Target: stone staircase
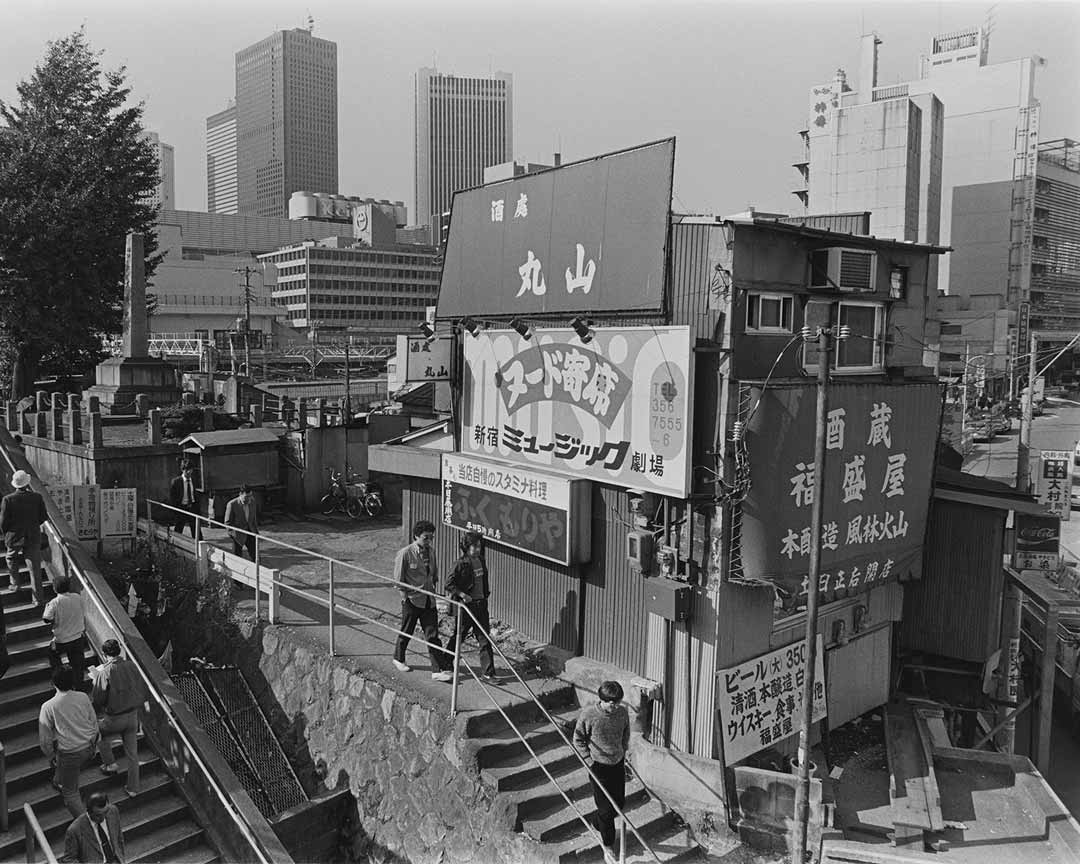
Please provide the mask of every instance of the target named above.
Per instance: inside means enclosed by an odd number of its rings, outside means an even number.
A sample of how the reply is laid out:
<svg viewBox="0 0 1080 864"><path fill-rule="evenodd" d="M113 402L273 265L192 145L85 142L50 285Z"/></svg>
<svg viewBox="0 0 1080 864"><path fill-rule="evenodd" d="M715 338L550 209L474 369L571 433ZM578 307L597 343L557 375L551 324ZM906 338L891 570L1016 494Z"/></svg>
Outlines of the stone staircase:
<svg viewBox="0 0 1080 864"><path fill-rule="evenodd" d="M486 783L508 797L517 814L517 829L543 845L546 861L562 864L590 864L605 861L599 843L552 784L499 712L493 709L467 718L465 730L475 754L480 773ZM596 809L587 772L560 736L532 702L517 702L505 710L547 769L581 813L592 822ZM662 863L703 861L702 852L676 814L657 800L632 773L627 783L624 811ZM543 693L539 698L570 740L579 709L572 686ZM628 828L626 858L627 862L653 862L652 858Z"/></svg>
<svg viewBox="0 0 1080 864"><path fill-rule="evenodd" d="M4 743L8 792L9 831L0 833L0 862L25 861L23 803L29 803L57 857L63 853L64 833L71 820L59 793L50 785L51 771L38 745L37 717L41 704L54 694L47 650L52 635L41 619L42 608L33 605L28 586L3 595L8 649L12 666L0 681L0 741ZM82 772L79 786L83 794L101 789L120 810L128 862L169 862L173 864L210 864L220 859L157 756L140 734L141 791L132 799L123 792L126 760L118 743L115 748L121 768L117 775L102 775L96 758ZM7 584L6 570L0 565L0 584ZM53 595L46 581L46 596Z"/></svg>

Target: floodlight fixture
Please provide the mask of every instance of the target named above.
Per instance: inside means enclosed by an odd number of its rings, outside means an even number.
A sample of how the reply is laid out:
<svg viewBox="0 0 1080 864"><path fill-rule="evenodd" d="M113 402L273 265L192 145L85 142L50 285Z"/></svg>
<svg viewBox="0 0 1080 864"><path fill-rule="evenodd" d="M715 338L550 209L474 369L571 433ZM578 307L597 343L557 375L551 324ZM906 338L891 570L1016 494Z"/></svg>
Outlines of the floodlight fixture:
<svg viewBox="0 0 1080 864"><path fill-rule="evenodd" d="M582 344L587 344L593 340L596 334L590 325L590 321L582 316L576 316L570 323Z"/></svg>
<svg viewBox="0 0 1080 864"><path fill-rule="evenodd" d="M516 317L510 321L510 327L518 333L524 341L530 341L533 337L533 329L528 323Z"/></svg>

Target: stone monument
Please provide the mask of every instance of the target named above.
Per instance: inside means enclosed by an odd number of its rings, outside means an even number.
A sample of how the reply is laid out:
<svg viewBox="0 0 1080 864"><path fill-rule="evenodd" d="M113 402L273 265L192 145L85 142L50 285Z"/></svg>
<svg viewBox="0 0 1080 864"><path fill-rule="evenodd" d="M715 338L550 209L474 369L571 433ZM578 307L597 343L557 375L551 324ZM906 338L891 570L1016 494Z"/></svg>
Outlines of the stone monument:
<svg viewBox="0 0 1080 864"><path fill-rule="evenodd" d="M95 397L99 398L102 414L134 414L137 394L146 394L150 407L163 407L175 405L180 398L174 367L162 359L151 357L148 350L145 271L144 266L144 239L141 233L129 233L126 238L125 261L125 295L124 300L122 356L107 359L96 366L96 384L84 392L84 400Z"/></svg>

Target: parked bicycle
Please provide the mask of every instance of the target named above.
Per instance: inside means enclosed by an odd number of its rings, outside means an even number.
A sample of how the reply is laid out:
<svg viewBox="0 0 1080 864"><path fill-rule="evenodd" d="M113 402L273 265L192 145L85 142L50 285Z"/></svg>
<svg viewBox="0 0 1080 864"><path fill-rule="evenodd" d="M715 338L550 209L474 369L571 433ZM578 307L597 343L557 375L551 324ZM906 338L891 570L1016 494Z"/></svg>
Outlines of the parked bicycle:
<svg viewBox="0 0 1080 864"><path fill-rule="evenodd" d="M344 482L342 472L328 467L330 478L329 492L321 498L321 512L325 515L331 515L336 512L342 512L354 519L360 519L364 514L374 518L383 512L384 508L381 485L372 481L356 481L349 483Z"/></svg>

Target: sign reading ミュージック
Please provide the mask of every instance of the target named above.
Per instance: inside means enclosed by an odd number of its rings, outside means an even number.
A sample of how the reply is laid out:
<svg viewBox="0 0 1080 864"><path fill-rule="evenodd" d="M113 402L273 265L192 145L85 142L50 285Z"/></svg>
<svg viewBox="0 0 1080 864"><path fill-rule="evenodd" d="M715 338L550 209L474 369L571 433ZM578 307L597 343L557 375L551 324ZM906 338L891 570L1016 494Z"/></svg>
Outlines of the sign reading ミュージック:
<svg viewBox="0 0 1080 864"><path fill-rule="evenodd" d="M594 339L584 344L572 329L537 329L532 339L526 340L513 331L487 331L462 337L464 349L462 451L493 457L536 469L547 469L610 484L684 497L688 491L690 461L688 447L692 418L689 327L596 328Z"/></svg>
<svg viewBox="0 0 1080 864"><path fill-rule="evenodd" d="M940 390L937 384L884 385L836 383L829 385L824 475L819 481L814 470L816 388L812 385L755 389L749 402L754 408L746 436L752 486L742 506L741 554L746 574L775 581L784 609L796 609L805 602L811 535L811 512L815 496L824 492L819 588L825 600L865 591L920 568L941 410Z"/></svg>

